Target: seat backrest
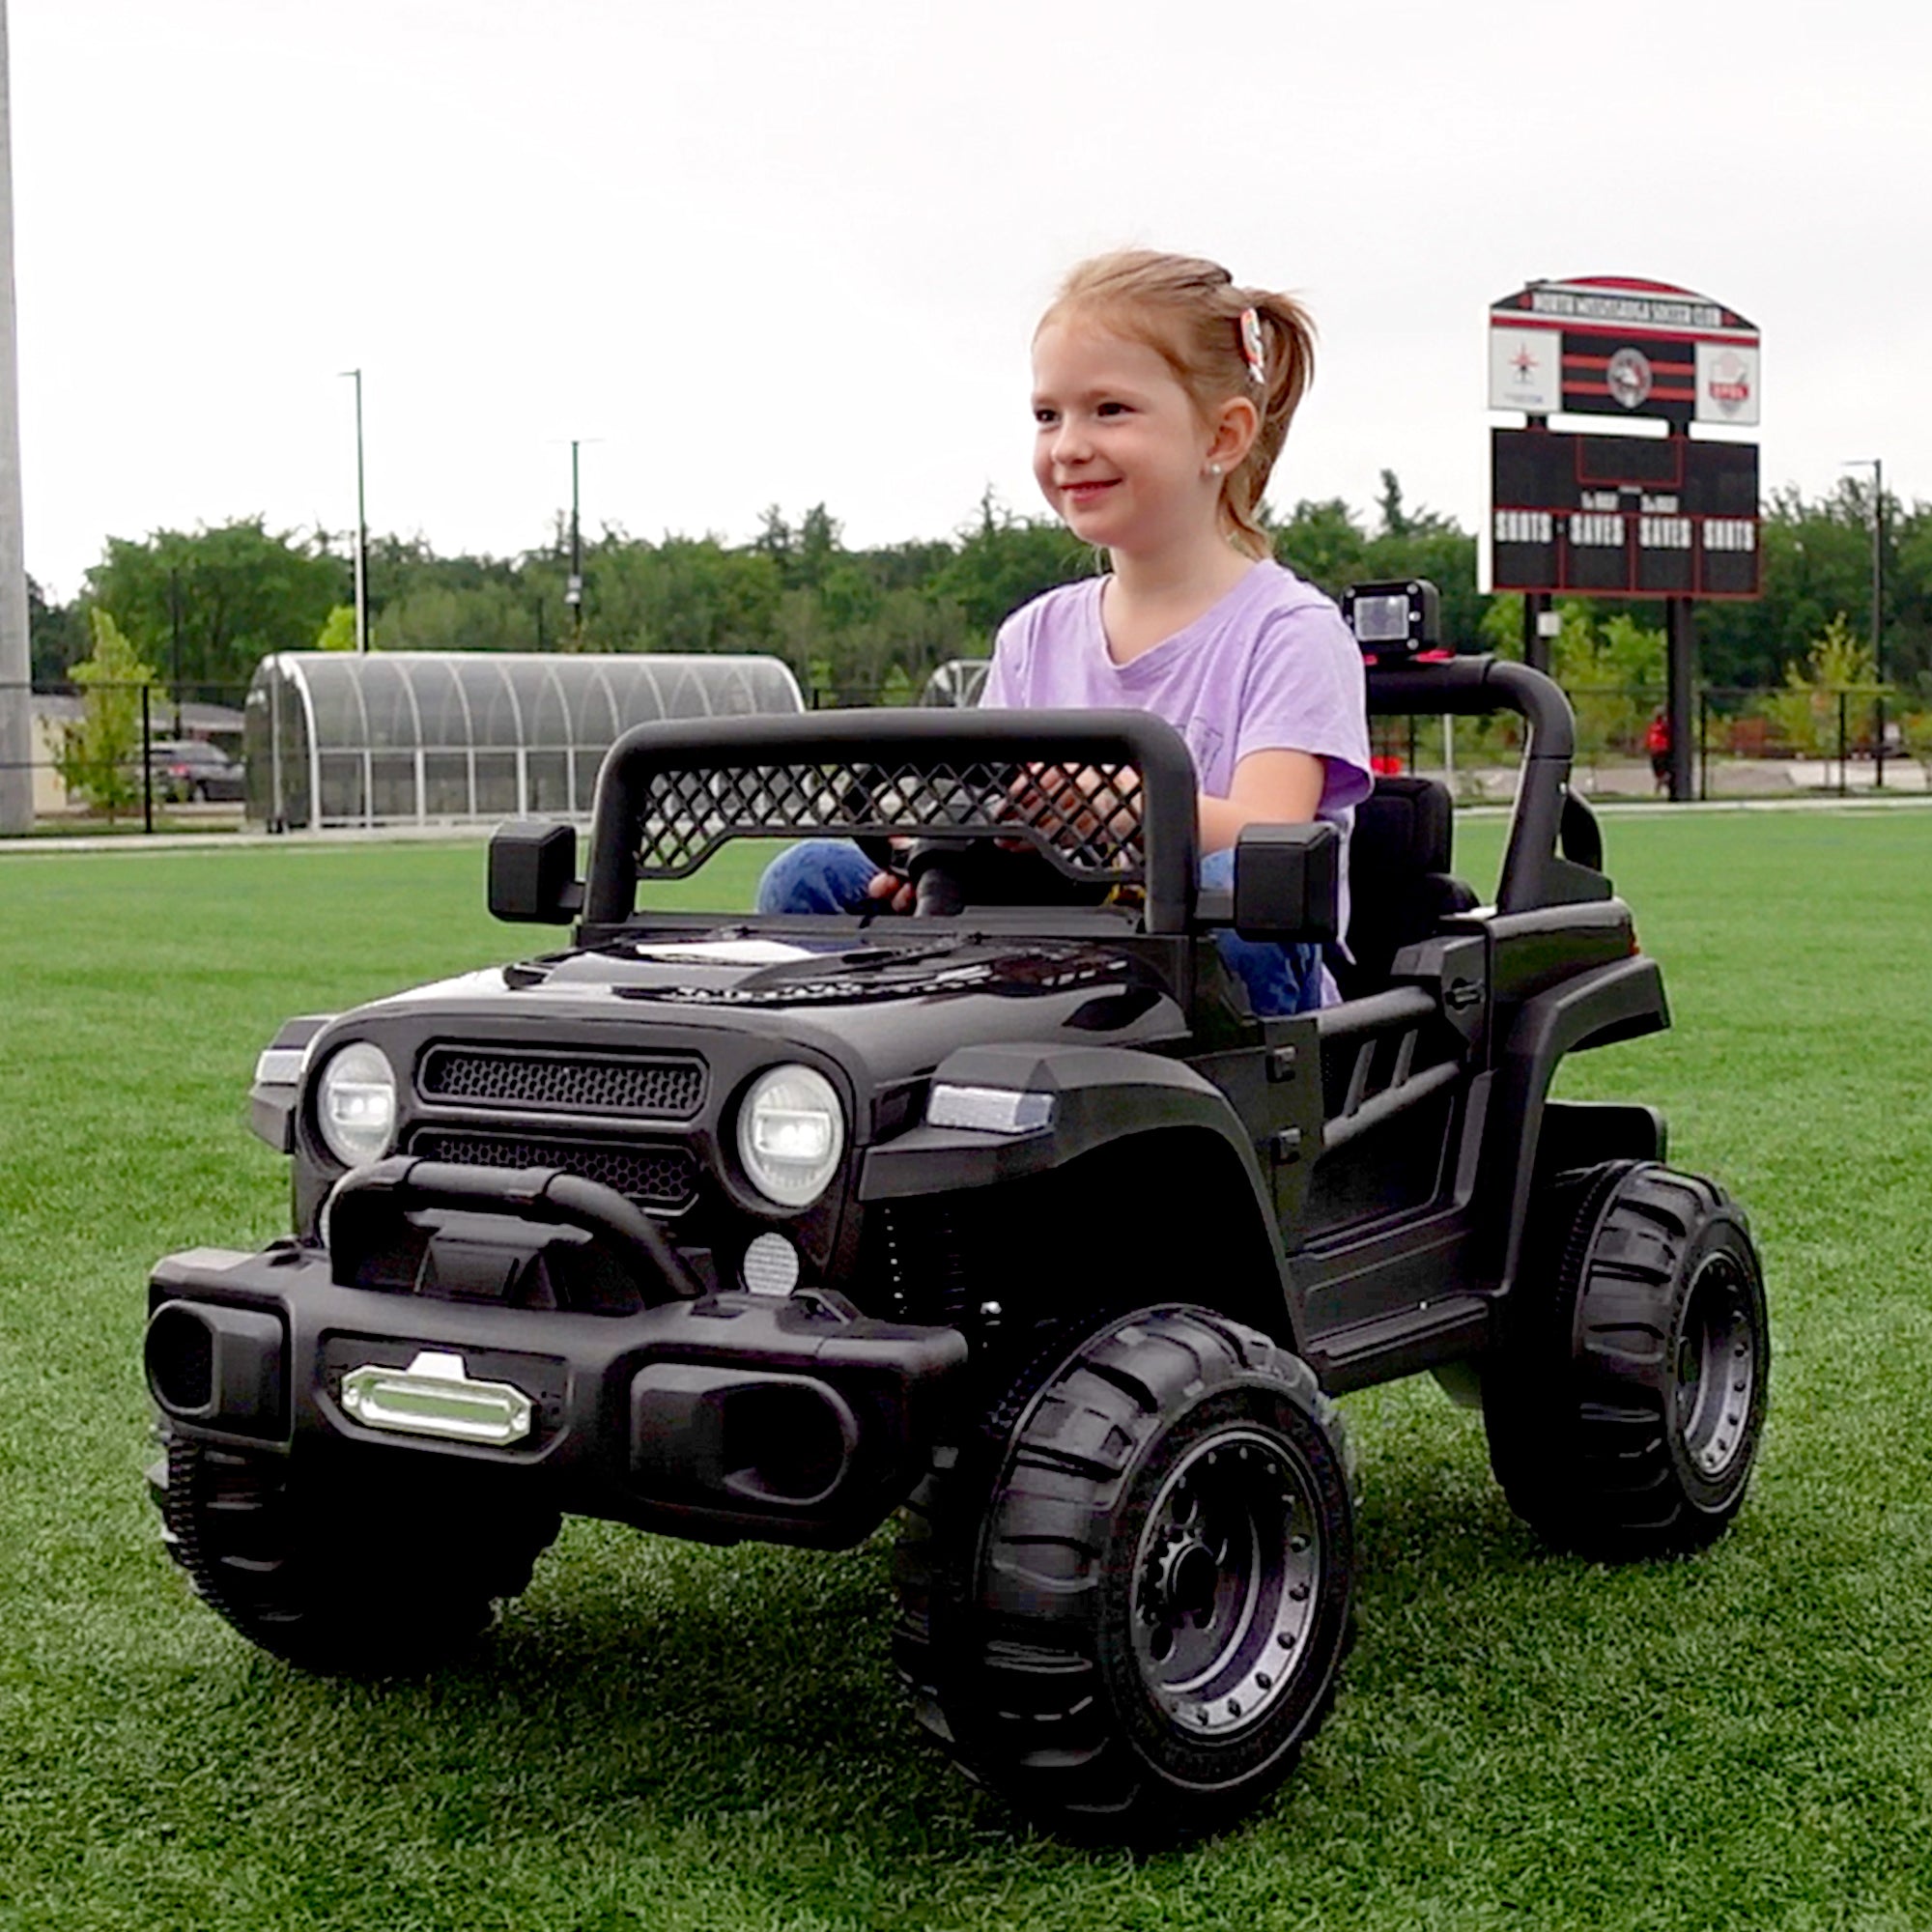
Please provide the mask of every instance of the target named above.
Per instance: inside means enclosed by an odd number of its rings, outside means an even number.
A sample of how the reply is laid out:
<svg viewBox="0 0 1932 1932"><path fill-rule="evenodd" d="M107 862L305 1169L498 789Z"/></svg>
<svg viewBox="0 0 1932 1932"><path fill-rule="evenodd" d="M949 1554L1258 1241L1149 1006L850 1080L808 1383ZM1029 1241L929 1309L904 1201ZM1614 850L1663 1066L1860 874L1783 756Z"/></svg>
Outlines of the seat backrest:
<svg viewBox="0 0 1932 1932"><path fill-rule="evenodd" d="M1477 896L1467 885L1452 876L1453 807L1447 788L1438 781L1413 776L1379 777L1371 795L1357 809L1349 853L1350 914L1348 941L1353 961L1331 959L1331 967L1344 994L1351 997L1385 983L1393 956L1401 948L1428 936L1444 916L1473 907Z"/></svg>

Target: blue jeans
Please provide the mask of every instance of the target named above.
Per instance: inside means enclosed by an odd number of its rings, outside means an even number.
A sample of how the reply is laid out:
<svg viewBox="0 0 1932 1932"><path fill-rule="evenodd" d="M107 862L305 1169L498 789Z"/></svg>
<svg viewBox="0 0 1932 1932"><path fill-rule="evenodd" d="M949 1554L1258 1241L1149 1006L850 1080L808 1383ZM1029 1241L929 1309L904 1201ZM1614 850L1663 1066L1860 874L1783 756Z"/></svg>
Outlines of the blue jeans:
<svg viewBox="0 0 1932 1932"><path fill-rule="evenodd" d="M884 902L868 898L867 886L879 869L854 845L844 840L813 839L787 848L768 866L760 881L755 902L758 913L838 914L879 908ZM1324 977L1319 946L1309 943L1283 946L1243 940L1231 929L1220 929L1214 937L1225 965L1243 982L1256 1016L1277 1016L1311 1010L1322 1005ZM1200 882L1212 891L1232 891L1235 853L1231 847L1208 855L1201 864Z"/></svg>

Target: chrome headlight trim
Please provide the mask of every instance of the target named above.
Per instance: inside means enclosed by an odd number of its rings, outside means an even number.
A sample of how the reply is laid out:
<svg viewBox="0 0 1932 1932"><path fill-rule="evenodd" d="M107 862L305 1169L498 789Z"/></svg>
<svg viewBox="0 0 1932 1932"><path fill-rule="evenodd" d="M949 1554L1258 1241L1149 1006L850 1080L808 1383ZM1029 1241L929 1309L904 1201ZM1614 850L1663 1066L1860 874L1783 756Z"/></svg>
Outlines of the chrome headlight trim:
<svg viewBox="0 0 1932 1932"><path fill-rule="evenodd" d="M843 1107L833 1084L814 1068L794 1063L768 1068L753 1079L744 1091L737 1112L737 1151L744 1174L760 1194L778 1206L796 1209L810 1206L822 1195L838 1169L847 1140Z"/></svg>
<svg viewBox="0 0 1932 1932"><path fill-rule="evenodd" d="M397 1082L393 1067L382 1050L368 1041L353 1041L335 1051L324 1065L316 1081L314 1118L327 1150L347 1168L367 1165L388 1153L397 1119Z"/></svg>

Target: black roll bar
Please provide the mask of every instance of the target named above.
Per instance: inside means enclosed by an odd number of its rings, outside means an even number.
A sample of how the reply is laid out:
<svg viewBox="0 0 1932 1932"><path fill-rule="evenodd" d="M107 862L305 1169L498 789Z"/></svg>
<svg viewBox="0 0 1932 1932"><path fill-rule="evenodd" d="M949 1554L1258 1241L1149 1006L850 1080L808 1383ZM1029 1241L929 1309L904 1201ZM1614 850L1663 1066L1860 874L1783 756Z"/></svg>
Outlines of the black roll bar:
<svg viewBox="0 0 1932 1932"><path fill-rule="evenodd" d="M1508 709L1523 718L1527 729L1497 895L1497 910L1505 914L1607 896L1608 885L1593 868L1573 863L1559 852L1576 746L1574 711L1561 688L1544 673L1518 662L1486 656L1458 658L1444 663L1368 668L1368 709L1375 716L1486 715Z"/></svg>

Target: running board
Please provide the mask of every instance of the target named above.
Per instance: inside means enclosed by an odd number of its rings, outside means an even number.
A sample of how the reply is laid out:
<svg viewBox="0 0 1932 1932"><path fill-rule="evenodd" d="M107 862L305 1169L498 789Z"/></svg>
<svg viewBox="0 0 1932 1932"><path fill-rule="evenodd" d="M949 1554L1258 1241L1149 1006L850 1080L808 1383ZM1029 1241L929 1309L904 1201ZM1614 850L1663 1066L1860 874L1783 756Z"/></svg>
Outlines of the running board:
<svg viewBox="0 0 1932 1932"><path fill-rule="evenodd" d="M1492 1305L1489 1297L1462 1293L1425 1303L1418 1307L1336 1328L1308 1339L1306 1356L1327 1393L1340 1393L1418 1373L1478 1352L1488 1341Z"/></svg>

